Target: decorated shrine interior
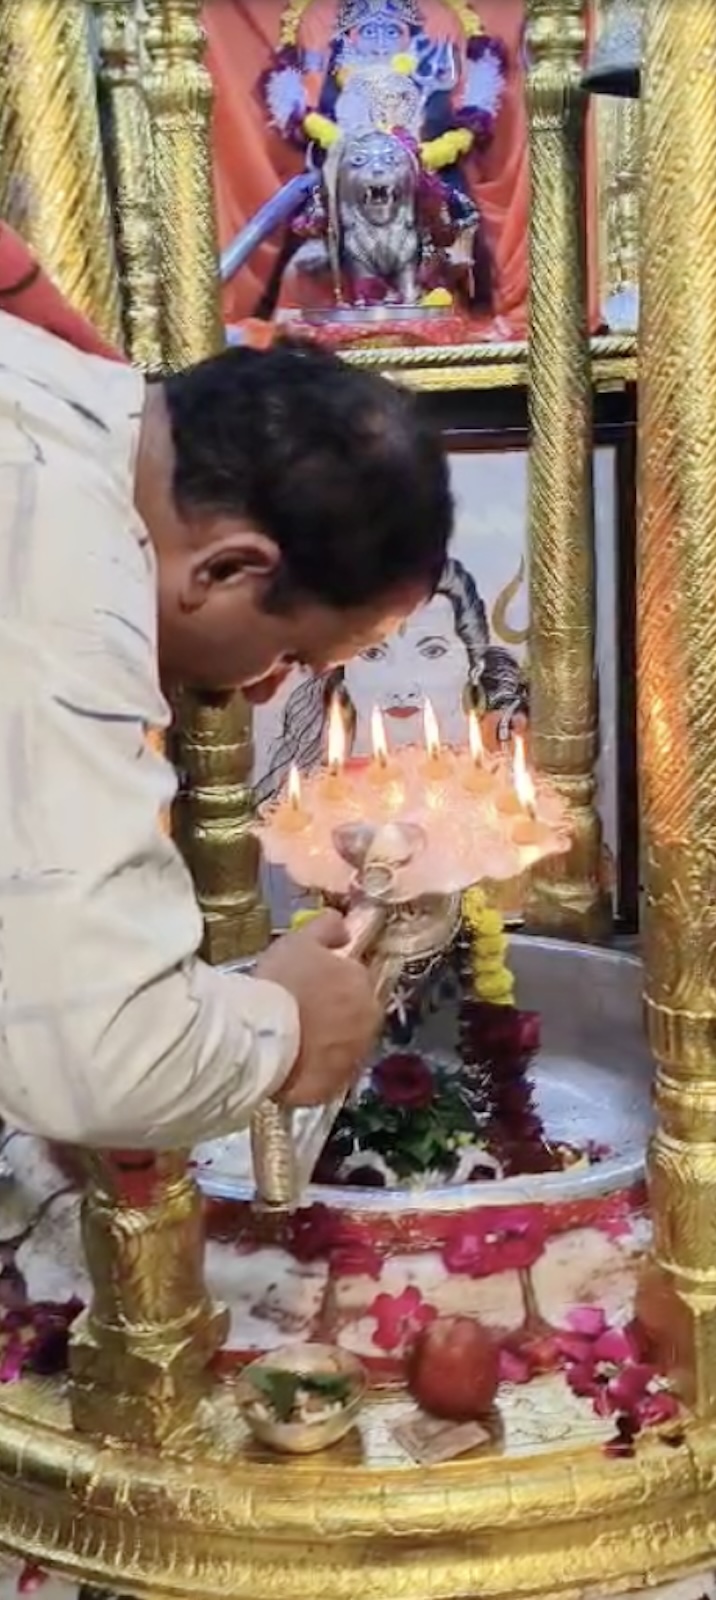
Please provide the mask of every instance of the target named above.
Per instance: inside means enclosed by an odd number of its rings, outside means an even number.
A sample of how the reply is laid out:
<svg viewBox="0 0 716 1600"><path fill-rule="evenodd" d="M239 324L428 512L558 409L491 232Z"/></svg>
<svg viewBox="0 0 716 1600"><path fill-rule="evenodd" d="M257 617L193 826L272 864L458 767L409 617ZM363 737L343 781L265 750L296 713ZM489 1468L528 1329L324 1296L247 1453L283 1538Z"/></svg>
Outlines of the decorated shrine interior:
<svg viewBox="0 0 716 1600"><path fill-rule="evenodd" d="M704 0L342 0L9 0L0 22L0 212L98 334L150 375L174 371L230 343L264 350L285 337L313 340L413 391L444 437L455 501L455 542L434 596L396 634L318 678L297 669L274 702L251 715L245 700L182 696L167 745L180 777L172 824L205 919L202 958L227 972L249 972L269 940L329 904L347 915L351 957L365 961L384 1015L383 1035L346 1100L293 1114L265 1100L247 1126L179 1153L75 1151L4 1127L0 1155L0 1535L8 1592L182 1600L218 1592L260 1600L444 1600L614 1596L657 1588L679 1600L712 1596L716 1440L714 1210L713 746L716 336L712 84L716 13Z"/></svg>

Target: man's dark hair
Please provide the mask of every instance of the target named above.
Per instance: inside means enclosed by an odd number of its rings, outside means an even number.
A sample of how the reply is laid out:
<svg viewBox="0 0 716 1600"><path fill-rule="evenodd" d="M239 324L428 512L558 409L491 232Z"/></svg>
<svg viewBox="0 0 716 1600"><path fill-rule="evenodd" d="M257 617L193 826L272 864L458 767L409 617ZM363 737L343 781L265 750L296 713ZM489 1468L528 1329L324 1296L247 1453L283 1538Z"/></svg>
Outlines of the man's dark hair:
<svg viewBox="0 0 716 1600"><path fill-rule="evenodd" d="M210 512L249 517L281 550L282 567L268 604L278 609L300 593L338 609L367 604L414 580L432 590L439 580L452 527L453 509L446 459L439 439L415 398L376 374L355 369L333 355L306 344L280 343L264 353L236 347L166 380L165 389L176 457L173 492L181 516Z"/></svg>

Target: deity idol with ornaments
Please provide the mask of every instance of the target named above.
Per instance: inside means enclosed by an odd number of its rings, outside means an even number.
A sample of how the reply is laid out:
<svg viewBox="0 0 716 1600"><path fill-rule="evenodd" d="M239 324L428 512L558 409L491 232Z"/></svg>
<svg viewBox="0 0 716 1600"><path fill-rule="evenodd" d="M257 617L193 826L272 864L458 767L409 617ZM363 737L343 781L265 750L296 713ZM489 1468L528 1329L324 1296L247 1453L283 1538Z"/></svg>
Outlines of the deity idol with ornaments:
<svg viewBox="0 0 716 1600"><path fill-rule="evenodd" d="M480 213L461 163L490 145L503 98L507 66L503 43L487 34L475 9L464 0L447 0L434 30L431 8L411 0L343 0L325 53L306 48L303 25L311 10L310 0L293 0L283 13L279 50L260 83L270 124L288 141L306 150L308 170L316 176L309 198L292 225L298 246L289 269L296 294L285 299L312 322L349 322L360 315L416 317L447 316L455 303L491 311L492 264ZM316 76L322 86L314 100ZM325 307L318 291L324 282Z"/></svg>

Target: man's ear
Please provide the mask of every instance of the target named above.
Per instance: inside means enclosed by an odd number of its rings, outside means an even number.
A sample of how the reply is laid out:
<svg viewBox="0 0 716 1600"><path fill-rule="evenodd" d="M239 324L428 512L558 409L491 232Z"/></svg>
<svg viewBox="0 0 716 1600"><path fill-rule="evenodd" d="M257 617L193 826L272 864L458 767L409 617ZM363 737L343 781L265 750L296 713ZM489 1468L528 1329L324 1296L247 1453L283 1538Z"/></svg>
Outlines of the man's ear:
<svg viewBox="0 0 716 1600"><path fill-rule="evenodd" d="M228 532L204 543L191 554L182 588L182 606L185 611L199 609L219 588L223 590L250 582L264 585L270 583L277 573L281 560L279 548L272 540L258 532L248 530Z"/></svg>

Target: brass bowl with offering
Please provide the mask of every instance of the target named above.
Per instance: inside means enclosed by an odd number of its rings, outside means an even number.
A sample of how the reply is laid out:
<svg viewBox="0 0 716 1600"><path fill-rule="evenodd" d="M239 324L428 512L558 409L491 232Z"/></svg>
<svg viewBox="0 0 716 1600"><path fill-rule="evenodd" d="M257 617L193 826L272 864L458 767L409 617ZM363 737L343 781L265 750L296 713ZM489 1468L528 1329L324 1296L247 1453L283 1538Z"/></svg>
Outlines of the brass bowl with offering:
<svg viewBox="0 0 716 1600"><path fill-rule="evenodd" d="M256 1439L276 1452L303 1455L327 1449L341 1441L354 1425L366 1392L367 1375L360 1361L348 1351L327 1344L309 1343L299 1347L284 1347L258 1358L243 1370L240 1387L240 1402L243 1418Z"/></svg>

